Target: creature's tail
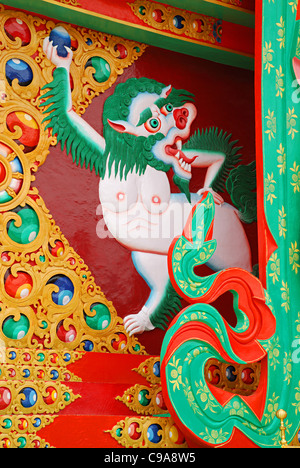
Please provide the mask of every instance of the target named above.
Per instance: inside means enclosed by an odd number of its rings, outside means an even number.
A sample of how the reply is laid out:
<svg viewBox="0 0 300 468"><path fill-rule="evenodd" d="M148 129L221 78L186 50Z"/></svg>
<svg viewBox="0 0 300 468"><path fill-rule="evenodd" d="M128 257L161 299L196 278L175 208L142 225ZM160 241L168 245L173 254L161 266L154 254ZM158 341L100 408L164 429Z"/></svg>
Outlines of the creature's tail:
<svg viewBox="0 0 300 468"><path fill-rule="evenodd" d="M225 156L224 162L211 184L212 189L217 192L224 192L225 187L231 197L233 205L239 210L240 219L246 223L251 223L256 220L256 212L257 208L256 199L256 182L255 161L247 165L241 165L234 167L241 161L240 146L237 146L238 140L231 141L232 135L213 127L200 131L199 128L184 146L185 149L198 149L206 151L222 152Z"/></svg>
<svg viewBox="0 0 300 468"><path fill-rule="evenodd" d="M181 304L182 300L179 294L175 290L172 285L171 281L169 280L167 285L165 294L161 302L150 318L151 323L157 328L164 330L167 328L169 319L174 317L182 308Z"/></svg>
<svg viewBox="0 0 300 468"><path fill-rule="evenodd" d="M206 277L198 277L194 271L195 266L206 262L213 254L216 248L216 241L212 239L214 215L214 202L211 194L207 193L195 207L182 235L174 240L169 252L169 271L173 286L190 305L175 318L167 332L162 346L161 359L162 381L165 400L172 417L192 442L198 445L205 443L211 446L219 446L248 440L248 444L273 446L278 429L271 419L264 417L268 385L268 353L263 343L274 335L276 328L276 323L273 313L266 303L263 288L259 280L246 271L236 268L227 269ZM255 363L260 362L262 370L258 387L255 393L249 397L228 392L208 384L205 378L205 366L208 360L213 358L229 365ZM238 323L233 329L211 304L229 290L234 296L233 306Z"/></svg>
<svg viewBox="0 0 300 468"><path fill-rule="evenodd" d="M232 141L231 140L232 135L212 126L211 128L203 130L198 129L190 138L184 146L184 149L196 149L211 152L219 152L224 154L225 156L224 162L212 183L212 189L217 192L222 192L224 191L227 178L230 172L240 160L241 156L240 152L241 147L237 146L238 140Z"/></svg>

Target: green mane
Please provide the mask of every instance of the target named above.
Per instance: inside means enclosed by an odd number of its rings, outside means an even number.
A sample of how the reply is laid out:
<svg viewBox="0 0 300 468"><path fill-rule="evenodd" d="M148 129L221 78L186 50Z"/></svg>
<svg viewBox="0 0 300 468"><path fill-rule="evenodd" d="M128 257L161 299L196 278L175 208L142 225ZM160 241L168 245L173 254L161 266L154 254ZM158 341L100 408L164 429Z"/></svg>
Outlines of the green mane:
<svg viewBox="0 0 300 468"><path fill-rule="evenodd" d="M104 136L106 144L104 156L104 165L105 169L108 159L108 165L109 175L111 175L113 164L115 175L119 174L120 178L126 178L127 174L134 171L140 175L144 174L148 165L160 171L168 172L171 166L155 158L152 152L152 148L156 142L165 138L163 134L159 133L145 137L137 137L133 135L116 131L108 124L108 120L114 121L119 120L127 120L130 112L130 106L133 100L138 94L148 92L148 93L161 95L162 91L166 86L154 80L146 78L132 78L123 83L117 85L114 94L107 99L104 106L103 115ZM162 107L165 103L170 103L175 107L179 107L188 101L192 100L193 95L185 90L179 90L173 89L168 97L159 99L159 102Z"/></svg>
<svg viewBox="0 0 300 468"><path fill-rule="evenodd" d="M104 160L104 168L105 172L107 166L110 177L113 165L113 163L115 176L119 175L120 179L126 178L129 172L135 172L140 175L144 174L148 165L149 165L160 171L166 172L172 167L156 159L151 151L153 145L158 141L164 138L163 134L159 133L148 138L142 137L137 137L133 135L125 133L119 133L107 124L107 128L105 130L105 140L106 144L105 151L103 156Z"/></svg>

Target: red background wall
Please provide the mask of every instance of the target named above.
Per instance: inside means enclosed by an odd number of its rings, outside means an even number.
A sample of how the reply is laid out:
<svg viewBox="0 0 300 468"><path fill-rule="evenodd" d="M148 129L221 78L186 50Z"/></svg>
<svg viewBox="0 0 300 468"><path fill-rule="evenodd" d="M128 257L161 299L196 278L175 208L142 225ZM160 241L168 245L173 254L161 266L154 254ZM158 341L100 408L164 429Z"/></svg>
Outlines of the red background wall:
<svg viewBox="0 0 300 468"><path fill-rule="evenodd" d="M109 300L113 302L118 314L122 317L139 311L146 301L149 294L149 289L132 264L130 252L113 238L99 239L96 233L97 224L101 219L96 209L99 204L98 191L99 180L97 176L85 169L81 169L72 163L72 159L58 148L52 148L46 162L38 171L35 184L38 188L56 222L72 246L86 263ZM189 57L149 46L143 56L118 79L117 83L123 82L132 77L148 77L179 89L183 88L195 94L198 117L192 129L214 126L231 133L243 148L243 163L247 164L255 158L254 81L253 72L234 68L199 59ZM102 115L103 105L107 97L113 93L115 85L110 90L95 99L83 116L98 132L102 132ZM158 330L140 335L140 342L145 345L148 354L159 354L164 332ZM245 225L253 253L253 265L257 263L257 232L255 223L249 226ZM193 172L191 191L199 190L203 178L203 171L198 169ZM223 302L222 312L230 321L234 321L232 315L230 301Z"/></svg>

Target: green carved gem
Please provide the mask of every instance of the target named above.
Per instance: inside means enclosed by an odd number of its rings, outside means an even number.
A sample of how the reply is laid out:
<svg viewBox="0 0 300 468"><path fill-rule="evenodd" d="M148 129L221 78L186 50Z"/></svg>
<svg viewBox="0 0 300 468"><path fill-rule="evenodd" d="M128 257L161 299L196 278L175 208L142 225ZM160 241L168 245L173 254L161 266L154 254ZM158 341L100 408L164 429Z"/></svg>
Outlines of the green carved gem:
<svg viewBox="0 0 300 468"><path fill-rule="evenodd" d="M108 308L105 304L100 303L96 303L91 306L91 316L86 314L83 316L85 316L85 320L87 324L91 329L96 330L102 330L107 329L111 321L111 316L110 312Z"/></svg>
<svg viewBox="0 0 300 468"><path fill-rule="evenodd" d="M17 440L17 441L19 444L19 448L25 448L25 447L27 443L27 441L25 437L19 437Z"/></svg>
<svg viewBox="0 0 300 468"><path fill-rule="evenodd" d="M11 419L9 418L7 418L3 420L3 425L4 429L10 429L12 427L12 423L13 424Z"/></svg>
<svg viewBox="0 0 300 468"><path fill-rule="evenodd" d="M92 67L95 69L95 73L93 74L93 78L99 83L103 83L107 81L109 78L111 74L111 68L109 64L104 58L100 57L92 57L87 63L85 68Z"/></svg>
<svg viewBox="0 0 300 468"><path fill-rule="evenodd" d="M150 399L148 398L149 394L149 391L145 389L144 389L140 391L138 395L138 400L141 405L145 407L149 405L150 403Z"/></svg>
<svg viewBox="0 0 300 468"><path fill-rule="evenodd" d="M22 314L19 320L15 320L15 318L11 316L6 319L5 320L2 326L2 329L4 334L7 338L14 339L14 340L21 339L26 336L30 327L30 325L29 321L27 317L23 315Z"/></svg>
<svg viewBox="0 0 300 468"><path fill-rule="evenodd" d="M14 220L10 222L7 231L10 238L15 242L21 244L28 244L34 241L37 236L39 232L40 226L39 219L35 211L29 207L25 207L17 212L17 214L20 218L21 226L20 223Z"/></svg>

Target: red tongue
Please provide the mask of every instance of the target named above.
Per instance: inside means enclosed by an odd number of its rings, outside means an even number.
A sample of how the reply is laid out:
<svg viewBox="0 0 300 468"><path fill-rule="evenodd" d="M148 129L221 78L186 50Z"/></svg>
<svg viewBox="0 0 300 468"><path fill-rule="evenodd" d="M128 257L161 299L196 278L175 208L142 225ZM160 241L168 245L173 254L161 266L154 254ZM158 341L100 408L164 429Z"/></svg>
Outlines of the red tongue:
<svg viewBox="0 0 300 468"><path fill-rule="evenodd" d="M180 150L176 147L167 147L166 151L167 153L168 154L174 157L178 154L178 152L180 153L179 158L179 159L184 158L185 158L185 157L182 151Z"/></svg>
<svg viewBox="0 0 300 468"><path fill-rule="evenodd" d="M195 160L197 156L194 157L190 159L187 158L183 152L176 147L176 145L172 145L174 146L166 146L166 148L165 150L167 154L173 156L174 158L179 151L180 154L178 160L183 159L184 161L185 162L190 164Z"/></svg>

